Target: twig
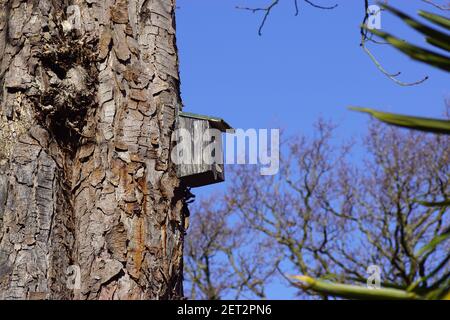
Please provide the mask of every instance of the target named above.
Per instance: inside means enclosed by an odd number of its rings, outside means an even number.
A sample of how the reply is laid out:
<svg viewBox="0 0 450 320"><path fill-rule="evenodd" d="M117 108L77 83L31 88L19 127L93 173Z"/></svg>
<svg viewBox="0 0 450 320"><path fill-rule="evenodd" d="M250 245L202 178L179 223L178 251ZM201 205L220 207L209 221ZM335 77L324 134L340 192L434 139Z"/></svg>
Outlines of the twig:
<svg viewBox="0 0 450 320"><path fill-rule="evenodd" d="M438 4L431 0L421 0L424 2L434 6L435 7L441 10L450 10L450 4L444 5L442 5Z"/></svg>
<svg viewBox="0 0 450 320"><path fill-rule="evenodd" d="M279 0L274 0L268 7L264 8L257 8L241 7L237 6L236 8L238 9L252 11L252 13L255 13L259 11L265 11L263 19L258 30L258 35L262 36L262 30L271 11L279 2Z"/></svg>
<svg viewBox="0 0 450 320"><path fill-rule="evenodd" d="M266 7L257 7L253 8L249 7L244 7L236 6L236 9L251 11L252 13L263 12L264 12L264 15L261 23L258 30L258 35L262 36L262 30L273 8L278 4L279 4L280 0L273 0L271 4ZM336 4L332 6L321 6L316 4L310 0L303 0L303 1L316 8L328 10L336 8L339 4ZM299 7L298 0L293 0L295 9L295 16L299 16Z"/></svg>
<svg viewBox="0 0 450 320"><path fill-rule="evenodd" d="M430 78L426 75L423 79L413 82L404 82L396 78L401 75L401 72L394 73L390 73L386 70L384 68L371 52L365 45L365 41L360 45L367 54L378 69L387 77L397 84L401 86L413 86L418 85L424 82Z"/></svg>
<svg viewBox="0 0 450 320"><path fill-rule="evenodd" d="M426 81L430 77L426 76L420 80L412 82L404 82L399 80L398 78L401 74L401 72L393 73L388 72L381 64L367 47L366 44L369 40L370 41L376 44L387 44L389 43L380 42L372 39L373 34L369 30L364 27L366 25L369 18L369 11L368 13L369 5L369 0L364 0L365 4L365 12L362 25L360 30L361 36L361 43L360 45L364 51L370 58L377 68L379 70L387 77L391 80L397 84L401 86L413 86L418 85ZM370 36L368 35L370 32Z"/></svg>
<svg viewBox="0 0 450 320"><path fill-rule="evenodd" d="M336 8L339 5L337 4L336 4L332 6L321 6L316 4L309 0L303 0L307 3L316 8L328 10Z"/></svg>

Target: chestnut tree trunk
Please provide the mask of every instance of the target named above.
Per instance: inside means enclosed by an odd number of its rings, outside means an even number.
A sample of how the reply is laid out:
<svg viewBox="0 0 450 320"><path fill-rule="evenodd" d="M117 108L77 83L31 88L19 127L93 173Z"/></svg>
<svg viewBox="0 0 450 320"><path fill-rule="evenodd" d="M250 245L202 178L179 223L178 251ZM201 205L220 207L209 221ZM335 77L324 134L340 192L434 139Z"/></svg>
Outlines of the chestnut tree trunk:
<svg viewBox="0 0 450 320"><path fill-rule="evenodd" d="M171 138L177 108L181 107L174 14L176 0L0 0L0 299L176 299L182 297L182 262L184 227L183 192L170 159Z"/></svg>

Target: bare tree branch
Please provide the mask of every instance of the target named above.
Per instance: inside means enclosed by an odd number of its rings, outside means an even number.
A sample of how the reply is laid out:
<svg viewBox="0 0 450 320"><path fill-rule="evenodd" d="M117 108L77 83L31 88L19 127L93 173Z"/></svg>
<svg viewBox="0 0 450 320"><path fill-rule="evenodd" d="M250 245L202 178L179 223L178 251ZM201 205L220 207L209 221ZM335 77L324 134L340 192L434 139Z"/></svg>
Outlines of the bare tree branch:
<svg viewBox="0 0 450 320"><path fill-rule="evenodd" d="M421 0L424 2L432 5L437 8L441 10L450 10L450 3L449 3L445 5L438 4L431 0Z"/></svg>
<svg viewBox="0 0 450 320"><path fill-rule="evenodd" d="M332 141L335 126L319 120L313 137L300 136L289 140L289 145L281 162L281 170L278 176L259 177L258 168L237 168L224 197L217 197L198 212L201 228L194 226L188 235L194 242L187 245L195 254L187 254L189 269L200 269L197 273L189 272L190 282L198 282L197 291L211 292L220 297L227 292L235 297L264 297L268 281L283 281L287 286L297 287L288 274L304 274L319 278L336 280L347 283L360 284L366 282L366 268L371 265L378 265L382 270L382 286L396 288L412 286L420 291L443 283L448 272L450 240L422 255L418 255L418 249L445 232L450 224L450 211L446 208L423 207L415 199L433 200L445 198L450 192L450 141L441 137L401 130L376 123L371 124L364 142L367 156L364 162L356 166L348 157L352 149L347 145L338 148ZM202 252L209 252L211 273L209 277L200 274L205 268L197 257ZM223 221L228 214L237 224ZM199 236L211 241L194 241ZM211 285L218 289L210 290ZM221 276L228 280L223 282Z"/></svg>
<svg viewBox="0 0 450 320"><path fill-rule="evenodd" d="M386 44L388 43L376 41L372 39L372 35L366 27L369 17L369 0L364 0L364 5L365 11L363 20L360 31L361 35L361 41L360 45L364 52L368 55L371 60L375 65L379 71L387 77L398 85L403 86L413 86L418 85L424 82L430 78L427 76L419 80L412 82L405 82L398 79L402 72L391 73L387 71L369 49L366 44L370 41L376 44Z"/></svg>
<svg viewBox="0 0 450 320"><path fill-rule="evenodd" d="M251 11L252 13L263 12L263 18L259 27L258 31L258 35L262 36L262 30L264 27L269 15L274 7L279 4L280 0L274 0L266 7L246 7L236 6L236 9ZM303 0L303 1L312 6L316 8L321 9L328 10L336 8L339 4L336 4L332 6L323 6L315 4L313 1L309 0ZM299 12L299 7L298 0L293 0L295 9L295 16L298 16Z"/></svg>

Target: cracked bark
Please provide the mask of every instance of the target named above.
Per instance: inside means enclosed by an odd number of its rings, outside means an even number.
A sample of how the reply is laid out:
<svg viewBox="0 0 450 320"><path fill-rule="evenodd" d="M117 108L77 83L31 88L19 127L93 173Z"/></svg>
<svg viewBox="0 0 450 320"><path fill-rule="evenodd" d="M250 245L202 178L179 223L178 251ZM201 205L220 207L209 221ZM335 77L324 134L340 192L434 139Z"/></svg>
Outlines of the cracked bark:
<svg viewBox="0 0 450 320"><path fill-rule="evenodd" d="M183 205L179 183L169 157L176 109L180 104L177 48L175 43L174 0L120 0L52 1L0 0L0 295L0 299L174 299L182 297ZM80 267L82 285L74 290L69 289L66 272L72 264ZM67 31L68 10L69 5L77 5L81 14L80 27Z"/></svg>

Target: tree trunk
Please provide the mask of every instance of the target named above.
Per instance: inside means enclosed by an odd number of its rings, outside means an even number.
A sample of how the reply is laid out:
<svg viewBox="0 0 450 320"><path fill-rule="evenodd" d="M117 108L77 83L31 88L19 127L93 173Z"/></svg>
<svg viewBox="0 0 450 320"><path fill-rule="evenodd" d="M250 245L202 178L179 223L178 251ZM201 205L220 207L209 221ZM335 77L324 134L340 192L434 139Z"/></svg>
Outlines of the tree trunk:
<svg viewBox="0 0 450 320"><path fill-rule="evenodd" d="M183 192L169 158L176 109L180 107L177 47L175 43L174 0L0 0L0 295L0 299L174 299L182 297L183 209ZM79 271L82 281L76 281Z"/></svg>

